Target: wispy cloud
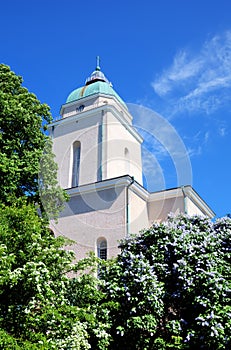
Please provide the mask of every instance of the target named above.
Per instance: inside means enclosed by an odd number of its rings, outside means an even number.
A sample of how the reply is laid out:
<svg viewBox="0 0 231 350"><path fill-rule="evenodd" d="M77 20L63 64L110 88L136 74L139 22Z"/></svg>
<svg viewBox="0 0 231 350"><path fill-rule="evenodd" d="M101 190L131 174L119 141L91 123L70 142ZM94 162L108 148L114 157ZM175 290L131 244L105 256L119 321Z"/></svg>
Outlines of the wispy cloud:
<svg viewBox="0 0 231 350"><path fill-rule="evenodd" d="M192 170L188 152L180 136L172 125L166 119L149 108L134 104L128 104L129 110L133 116L133 125L143 138L144 140L142 145L144 165L143 166L144 173L149 190L156 190L164 187L166 178L161 165L166 159L170 160L174 167L177 181L177 185L188 184L192 184ZM146 179L151 179L150 182Z"/></svg>
<svg viewBox="0 0 231 350"><path fill-rule="evenodd" d="M230 135L230 125L229 127L227 121L222 121L224 122L218 124L220 125L217 128L217 132L219 136L224 137L228 135L229 133Z"/></svg>
<svg viewBox="0 0 231 350"><path fill-rule="evenodd" d="M188 50L180 50L176 55L170 67L166 69L152 82L152 86L156 94L163 98L167 98L171 102L173 114L186 111L190 112L201 111L204 113L210 114L228 102L230 103L231 85L231 31L226 31L225 33L215 36L203 44L198 53L193 54Z"/></svg>
<svg viewBox="0 0 231 350"><path fill-rule="evenodd" d="M220 136L224 137L227 133L227 131L225 127L220 127L218 131Z"/></svg>
<svg viewBox="0 0 231 350"><path fill-rule="evenodd" d="M190 143L188 139L187 142L188 146L187 148L190 158L201 155L203 153L202 151L205 146L206 146L210 139L210 131L204 131L206 132L198 131L195 135L190 137Z"/></svg>

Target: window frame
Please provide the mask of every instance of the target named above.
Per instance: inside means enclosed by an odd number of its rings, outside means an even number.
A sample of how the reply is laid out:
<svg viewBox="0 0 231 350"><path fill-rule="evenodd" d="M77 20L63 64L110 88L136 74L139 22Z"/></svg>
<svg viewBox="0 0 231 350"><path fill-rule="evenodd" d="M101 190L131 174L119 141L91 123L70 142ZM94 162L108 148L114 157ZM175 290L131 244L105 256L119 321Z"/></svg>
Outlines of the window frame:
<svg viewBox="0 0 231 350"><path fill-rule="evenodd" d="M76 187L79 185L79 181L80 163L81 145L80 141L75 141L72 146L72 181L71 183L72 187Z"/></svg>

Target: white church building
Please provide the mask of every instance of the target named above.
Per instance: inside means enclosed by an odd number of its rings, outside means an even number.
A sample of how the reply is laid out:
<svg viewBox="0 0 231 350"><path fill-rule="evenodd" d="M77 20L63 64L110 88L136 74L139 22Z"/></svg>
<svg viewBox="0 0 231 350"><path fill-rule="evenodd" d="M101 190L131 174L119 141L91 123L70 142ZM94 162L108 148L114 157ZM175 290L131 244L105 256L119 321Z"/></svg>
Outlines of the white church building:
<svg viewBox="0 0 231 350"><path fill-rule="evenodd" d="M118 241L132 233L137 233L141 230L150 227L154 221L164 221L170 212L176 213L198 214L213 217L214 213L190 185L151 193L143 187L143 178L141 148L143 140L132 124L132 117L125 103L115 91L97 64L96 69L86 81L85 85L71 92L66 101L61 108L61 118L53 122L49 127L50 135L53 140L53 149L58 167L58 178L60 186L66 190L70 198L60 216L58 223L52 223L51 227L56 235L63 235L77 242L72 246L78 259L85 257L87 252L93 251L100 257L106 259L117 255L119 251Z"/></svg>

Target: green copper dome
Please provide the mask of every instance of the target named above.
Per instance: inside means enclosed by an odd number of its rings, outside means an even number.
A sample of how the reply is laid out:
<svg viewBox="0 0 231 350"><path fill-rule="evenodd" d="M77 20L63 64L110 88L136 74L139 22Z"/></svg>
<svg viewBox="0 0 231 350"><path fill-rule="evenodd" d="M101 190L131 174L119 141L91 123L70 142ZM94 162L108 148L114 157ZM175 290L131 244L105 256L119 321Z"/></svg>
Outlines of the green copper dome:
<svg viewBox="0 0 231 350"><path fill-rule="evenodd" d="M122 105L126 106L124 102L120 97L114 90L109 83L100 81L95 82L88 85L78 88L70 93L65 103L69 103L91 95L97 94L99 93L111 96L114 96Z"/></svg>
<svg viewBox="0 0 231 350"><path fill-rule="evenodd" d="M92 95L101 93L110 96L114 96L127 110L127 107L123 100L120 97L114 90L112 87L112 85L105 76L103 72L100 70L99 63L98 63L96 68L94 72L92 73L90 77L87 78L85 86L80 87L72 91L69 95L65 103L69 103Z"/></svg>

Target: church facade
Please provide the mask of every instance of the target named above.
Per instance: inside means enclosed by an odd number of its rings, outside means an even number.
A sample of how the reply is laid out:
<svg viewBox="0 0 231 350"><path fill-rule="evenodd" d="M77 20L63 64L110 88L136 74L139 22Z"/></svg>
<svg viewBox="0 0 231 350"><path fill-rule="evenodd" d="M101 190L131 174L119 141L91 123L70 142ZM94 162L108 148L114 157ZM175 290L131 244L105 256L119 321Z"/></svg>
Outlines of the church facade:
<svg viewBox="0 0 231 350"><path fill-rule="evenodd" d="M85 257L87 252L93 251L100 257L104 259L115 256L119 253L118 241L132 233L137 233L141 230L150 227L154 221L164 221L170 212L176 213L198 214L213 217L214 213L191 186L187 186L151 193L143 187L143 180L141 147L143 140L132 124L132 117L125 103L115 91L97 64L96 69L86 81L85 85L74 90L68 97L65 104L61 108L61 118L53 122L49 127L50 135L53 140L53 149L58 167L58 178L60 186L66 190L71 198L60 215L58 223L51 223L51 227L56 235L63 235L77 242L72 246L78 259Z"/></svg>

